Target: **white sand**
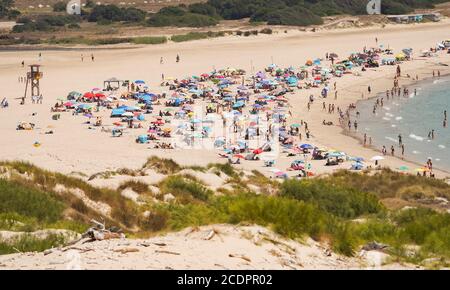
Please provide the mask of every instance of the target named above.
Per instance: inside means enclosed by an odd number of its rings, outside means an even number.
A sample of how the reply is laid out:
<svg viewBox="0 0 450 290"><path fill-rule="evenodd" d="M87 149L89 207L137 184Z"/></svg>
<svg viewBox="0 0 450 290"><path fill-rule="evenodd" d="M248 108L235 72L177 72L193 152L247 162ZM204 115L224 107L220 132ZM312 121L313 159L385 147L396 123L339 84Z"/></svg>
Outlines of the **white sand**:
<svg viewBox="0 0 450 290"><path fill-rule="evenodd" d="M282 238L267 229L257 226L245 226L216 225L202 227L195 229L189 228L182 231L144 240L108 240L99 242L80 244L61 249L55 249L41 253L32 253L16 254L0 256L0 269L188 269L214 269L218 270L229 269L241 270L292 269L398 269L416 268L414 266L391 264L384 254L377 252L360 252L358 257L350 258L338 255L321 245L309 239L302 243Z"/></svg>
<svg viewBox="0 0 450 290"><path fill-rule="evenodd" d="M135 168L140 167L148 156L155 155L172 158L181 164L200 165L219 161L216 152L200 150L180 151L150 150L144 145L139 145L133 142L138 133L122 138L113 138L108 134L86 129L81 123L87 119L80 117L74 117L69 113L62 113L59 121L52 121L50 108L58 98L64 98L73 90L84 92L96 87L102 87L104 80L114 76L120 79L145 79L157 93L162 90L158 85L162 74L179 78L227 67L242 68L250 72L262 69L273 61L282 67L303 65L307 59L323 58L326 52L335 52L341 56L345 56L354 51L361 51L363 46L375 46L375 36L382 43L400 51L403 47L411 47L417 52L430 47L439 41L449 38L450 22L446 20L439 23L412 25L391 25L386 28L345 29L332 31L310 32L291 31L287 34L282 33L248 38L234 36L176 44L172 43L135 49L115 50L94 50L96 61L92 63L89 58L91 51L43 51L43 64L44 77L41 82L44 105L32 105L29 99L25 106L19 106L19 100L11 100L23 96L24 84L18 82L18 75L24 75L27 69L20 66L22 59L28 64L38 62L38 51L0 52L0 98L7 97L11 107L0 111L0 159L16 159L27 160L45 168L65 173L74 171L92 173L124 167ZM362 148L357 140L342 135L339 127L333 126L329 127L321 125L323 118L337 123L337 117L322 113L320 101L315 104L309 114L306 109L306 98L312 93L318 95L318 90L305 90L289 96L295 116L307 121L314 137L309 143L326 146L368 159L375 154L372 150ZM377 69L369 69L362 77L348 76L336 80L338 85L339 97L335 104L343 108L359 99L362 91L366 92L367 82L371 84L373 93L391 87L395 67L382 67ZM450 63L450 56L442 54L440 58L424 59L402 64L403 73L419 74L420 78L431 75L431 70L439 68L434 63L441 62ZM38 129L31 131L15 131L19 121L29 121L37 124ZM401 165L416 166L394 158L389 158L381 163L395 168ZM261 162L244 162L240 167L264 171ZM319 173L331 170L322 166L324 161L313 162L313 171ZM277 162L277 167L283 169L288 167L292 159L281 157ZM43 144L39 149L32 146L35 140ZM179 53L181 57L181 63L175 64L175 57ZM54 135L42 134L51 129L55 131ZM86 56L84 62L79 61L81 52ZM164 65L158 64L161 56L166 60ZM406 84L406 80L401 80L400 85ZM443 74L445 67L439 67ZM348 163L341 167L350 167ZM31 116L34 111L37 115Z"/></svg>

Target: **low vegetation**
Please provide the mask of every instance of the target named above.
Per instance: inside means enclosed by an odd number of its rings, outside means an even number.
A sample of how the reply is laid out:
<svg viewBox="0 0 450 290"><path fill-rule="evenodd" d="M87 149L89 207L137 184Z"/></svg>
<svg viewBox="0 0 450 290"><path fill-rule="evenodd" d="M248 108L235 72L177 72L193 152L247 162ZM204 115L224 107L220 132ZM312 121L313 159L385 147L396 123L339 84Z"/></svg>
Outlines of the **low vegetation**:
<svg viewBox="0 0 450 290"><path fill-rule="evenodd" d="M177 7L171 7L173 6L163 8L157 13L153 15L148 19L147 24L150 26L161 27L165 26L188 27L200 27L213 26L218 24L218 19L212 16L195 13L192 13L187 9L181 6Z"/></svg>
<svg viewBox="0 0 450 290"><path fill-rule="evenodd" d="M413 197L428 196L448 198L449 185L440 181L404 175L387 170L374 174L354 173L341 171L329 176L301 181L291 180L281 182L270 179L255 170L250 175L236 170L229 164L211 164L205 167L182 167L172 160L150 157L142 168L134 171L138 176L149 169L168 175L156 185L161 193L153 195L147 184L135 180L122 183L117 190L95 188L80 179L46 171L25 162L0 162L0 173L10 172L9 180L0 179L0 229L19 231L32 231L45 228L71 229L80 232L86 229L88 219L100 216L75 196L55 189L56 185L62 185L67 189L80 189L92 200L103 202L112 208L111 216L102 217L111 225L118 225L128 232L141 236L148 234L178 230L188 227L220 223L239 224L256 224L268 227L284 236L300 240L309 237L328 244L337 252L349 256L355 255L363 245L374 241L388 245L387 251L395 260L424 264L431 258L439 262L433 266L441 267L448 264L450 257L450 213L424 207L417 202L417 207L392 209L381 204L384 199L393 197L411 199L411 194L405 194L405 188L416 188ZM26 236L11 243L0 242L0 253L10 253L15 251L40 250L62 243L56 236L38 242L31 236ZM188 168L193 171L216 173L235 188L214 192L192 174L182 171ZM139 205L121 196L120 192L127 188L152 198L144 199ZM259 194L251 190L251 185L261 188ZM171 199L165 199L170 193Z"/></svg>

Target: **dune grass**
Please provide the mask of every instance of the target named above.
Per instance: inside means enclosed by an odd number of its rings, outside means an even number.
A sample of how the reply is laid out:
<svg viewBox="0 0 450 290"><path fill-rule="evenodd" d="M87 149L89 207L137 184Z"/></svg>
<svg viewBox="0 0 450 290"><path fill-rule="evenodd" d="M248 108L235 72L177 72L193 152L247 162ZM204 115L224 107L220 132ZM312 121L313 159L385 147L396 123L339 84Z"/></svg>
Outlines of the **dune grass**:
<svg viewBox="0 0 450 290"><path fill-rule="evenodd" d="M172 193L176 201L168 203L148 201L143 206L138 206L120 195L120 190L129 187L141 194L147 192L149 186L137 181L124 182L117 190L96 188L79 179L43 170L25 162L0 162L0 169L7 167L18 172L8 181L0 180L0 229L30 231L43 225L58 228L70 228L81 232L85 227L85 217L93 215L89 208L84 208L74 196L53 192L55 185L59 184L69 188L79 188L91 199L107 203L112 209L111 225L116 223L135 233L175 231L188 227L220 223L239 224L256 224L268 227L284 236L295 239L310 237L316 240L330 243L334 250L345 255L352 256L366 243L374 241L389 244L388 251L395 259L417 263L431 257L444 261L438 265L444 265L450 260L450 214L420 207L400 210L391 210L380 204L380 199L388 197L411 198L405 193L405 188L415 188L418 196L448 196L450 186L441 181L403 175L387 170L371 175L340 171L330 176L302 181L288 180L281 183L271 180L255 171L246 179L229 164L212 164L194 169L204 172L208 170L228 176L234 190L223 191L221 195L216 195L194 176L180 173L185 168L170 159L151 157L138 172L150 169L169 175L158 184L162 195ZM44 244L57 243L57 239L48 242L20 241L24 249L39 248ZM256 195L246 184L252 184L267 188L265 194ZM70 221L61 216L69 208L76 213ZM412 245L416 246L414 252L407 248Z"/></svg>
<svg viewBox="0 0 450 290"><path fill-rule="evenodd" d="M213 195L213 192L198 182L192 179L177 175L172 175L167 177L158 184L161 192L164 194L172 194L179 199L177 200L184 204L198 200L201 201L208 201L209 197Z"/></svg>
<svg viewBox="0 0 450 290"><path fill-rule="evenodd" d="M151 156L153 157L148 158L145 164L143 165L142 170L148 169L152 169L161 174L173 174L177 173L182 170L182 167L177 163L171 159L160 158L155 156Z"/></svg>
<svg viewBox="0 0 450 290"><path fill-rule="evenodd" d="M15 253L20 252L41 252L47 249L55 247L62 245L66 242L65 238L61 235L52 234L47 237L43 239L37 238L31 235L27 234L20 237L7 242L3 241L0 241L0 255Z"/></svg>

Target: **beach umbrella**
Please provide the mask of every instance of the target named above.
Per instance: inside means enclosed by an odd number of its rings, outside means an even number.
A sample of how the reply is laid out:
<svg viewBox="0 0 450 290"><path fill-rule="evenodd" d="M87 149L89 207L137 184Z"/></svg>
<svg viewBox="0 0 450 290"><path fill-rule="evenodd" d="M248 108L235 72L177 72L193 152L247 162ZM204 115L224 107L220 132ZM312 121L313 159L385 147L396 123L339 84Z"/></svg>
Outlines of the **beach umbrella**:
<svg viewBox="0 0 450 290"><path fill-rule="evenodd" d="M302 127L301 126L301 124L295 123L296 124L292 124L291 127L296 128Z"/></svg>
<svg viewBox="0 0 450 290"><path fill-rule="evenodd" d="M381 156L376 155L378 156L374 156L369 160L374 161L378 161L386 159L385 158Z"/></svg>
<svg viewBox="0 0 450 290"><path fill-rule="evenodd" d="M69 97L75 98L80 97L84 94L80 94L82 93L75 91L73 91L69 93L68 96Z"/></svg>
<svg viewBox="0 0 450 290"><path fill-rule="evenodd" d="M133 83L138 84L145 84L145 81L141 80L137 80Z"/></svg>
<svg viewBox="0 0 450 290"><path fill-rule="evenodd" d="M85 104L82 104L78 105L78 108L83 109L90 109L93 107L91 105Z"/></svg>
<svg viewBox="0 0 450 290"><path fill-rule="evenodd" d="M93 88L92 91L93 92L101 91L101 89L99 88Z"/></svg>
<svg viewBox="0 0 450 290"><path fill-rule="evenodd" d="M233 108L239 108L245 106L245 103L243 101L240 101L236 102L233 106Z"/></svg>
<svg viewBox="0 0 450 290"><path fill-rule="evenodd" d="M121 115L124 117L132 117L135 115L131 112L126 112Z"/></svg>
<svg viewBox="0 0 450 290"><path fill-rule="evenodd" d="M304 149L312 149L315 147L310 144L303 144L299 146L299 148Z"/></svg>
<svg viewBox="0 0 450 290"><path fill-rule="evenodd" d="M90 99L95 97L95 94L91 92L87 92L82 96L85 98Z"/></svg>
<svg viewBox="0 0 450 290"><path fill-rule="evenodd" d="M346 155L342 152L330 152L332 153L328 153L327 156L330 157L341 157Z"/></svg>
<svg viewBox="0 0 450 290"><path fill-rule="evenodd" d="M409 169L409 167L402 165L404 166L400 166L398 169L398 170L403 171L408 171Z"/></svg>
<svg viewBox="0 0 450 290"><path fill-rule="evenodd" d="M330 52L329 57L335 58L338 58L338 55L335 53L331 53Z"/></svg>

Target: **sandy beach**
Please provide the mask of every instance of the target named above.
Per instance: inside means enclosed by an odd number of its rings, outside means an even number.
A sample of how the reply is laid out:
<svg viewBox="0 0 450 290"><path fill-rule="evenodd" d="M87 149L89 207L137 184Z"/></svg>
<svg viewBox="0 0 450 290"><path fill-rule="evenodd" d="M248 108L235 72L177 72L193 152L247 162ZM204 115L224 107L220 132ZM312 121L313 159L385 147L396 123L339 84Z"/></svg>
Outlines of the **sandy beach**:
<svg viewBox="0 0 450 290"><path fill-rule="evenodd" d="M38 51L16 51L0 52L0 98L8 97L10 108L0 110L0 159L29 161L47 169L65 173L84 172L88 174L125 167L130 168L140 167L148 157L154 155L173 159L183 165L204 165L208 163L221 161L215 151L195 150L155 150L134 143L137 134L113 139L110 134L100 134L99 130L87 130L81 123L81 119L72 117L70 113L63 113L58 121L52 120L50 108L60 98L65 98L70 91L88 91L94 86L103 88L103 81L112 77L131 80L144 79L150 86L150 90L159 93L165 90L159 86L161 75L179 78L227 67L241 68L254 73L274 62L282 67L301 67L307 59L324 58L326 52L334 52L341 56L346 56L355 51L361 51L364 46L371 47L376 45L375 41L397 51L407 47L413 48L416 53L429 48L438 42L449 38L450 21L445 20L441 22L411 25L389 25L384 28L345 29L314 32L304 32L293 30L283 33L246 38L230 36L214 39L141 47L131 49L64 51L42 50L42 61L38 57ZM306 104L310 94L320 95L320 89L299 90L287 96L292 106L293 120L306 120L313 135L309 143L339 150L368 159L375 155L374 148L363 148L359 140L345 134L339 124L337 115L330 115L322 110L322 100L316 101L309 112ZM363 98L375 97L376 93L391 89L396 66L382 66L378 68L370 68L360 76L350 75L331 79L337 83L338 99L334 100L334 92L325 100L343 109ZM44 76L41 82L41 88L44 99L42 105L31 104L29 99L24 107L18 104L24 92L24 84L18 81L19 76L24 76L27 70L19 65L23 61L27 64L41 63ZM402 75L418 75L420 79L431 77L432 70L440 70L442 75L449 73L450 69L438 63L450 64L450 54L440 53L438 57L426 58L415 57L413 61L402 63ZM388 156L381 164L395 169L403 164L415 169L418 165ZM15 131L16 126L20 121L36 123L36 129L32 131ZM263 171L262 162L243 162L239 167L247 170L254 169ZM320 162L312 161L314 173L325 173L331 170ZM292 160L281 156L277 160L277 168L287 168ZM401 77L400 86L412 84L412 79ZM447 176L446 172L435 170L436 176L442 178ZM323 119L334 122L333 126L322 126ZM43 133L51 129L56 133L50 136ZM33 142L39 142L43 145L38 148L33 147ZM179 64L174 61L177 54L182 58ZM372 94L367 94L367 85L372 87ZM90 60L91 53L95 54L95 61ZM348 168L347 164L332 168ZM85 57L84 62L80 58L81 52ZM161 56L166 61L160 65Z"/></svg>

